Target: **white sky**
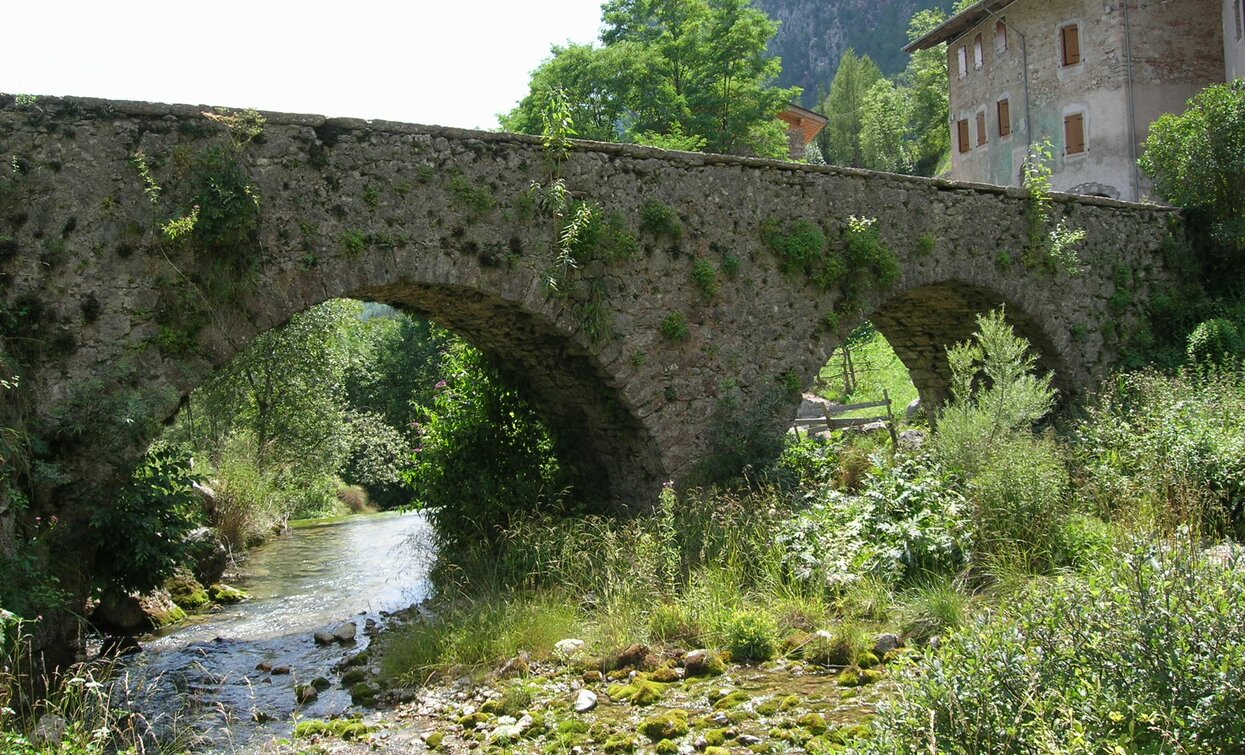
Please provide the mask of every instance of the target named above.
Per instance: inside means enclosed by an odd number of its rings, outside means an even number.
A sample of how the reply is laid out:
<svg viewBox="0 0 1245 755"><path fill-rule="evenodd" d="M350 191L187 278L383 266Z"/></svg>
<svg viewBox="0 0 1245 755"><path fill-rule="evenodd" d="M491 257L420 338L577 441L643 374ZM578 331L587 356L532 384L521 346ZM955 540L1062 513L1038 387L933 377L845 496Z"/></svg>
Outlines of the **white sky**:
<svg viewBox="0 0 1245 755"><path fill-rule="evenodd" d="M371 118L471 128L496 128L496 114L509 110L526 93L529 74L556 43L593 41L600 26L600 0L411 0L407 2L303 0L198 0L0 0L0 92L47 95L72 95Z"/></svg>

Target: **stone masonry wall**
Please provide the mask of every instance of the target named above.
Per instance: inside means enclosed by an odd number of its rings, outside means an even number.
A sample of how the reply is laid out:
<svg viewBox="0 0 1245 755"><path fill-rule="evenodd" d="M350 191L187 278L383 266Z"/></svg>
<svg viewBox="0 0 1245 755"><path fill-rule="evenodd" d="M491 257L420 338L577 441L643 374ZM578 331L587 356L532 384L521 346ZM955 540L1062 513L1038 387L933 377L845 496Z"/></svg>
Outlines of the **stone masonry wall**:
<svg viewBox="0 0 1245 755"><path fill-rule="evenodd" d="M1001 303L1069 395L1089 387L1113 367L1121 338L1165 277L1160 250L1179 218L1168 209L1056 196L1055 215L1086 231L1083 274L1074 276L1021 262L1033 231L1025 196L1017 191L876 173L606 144L578 143L561 171L575 196L600 203L614 253L583 261L555 293L544 284L552 259L553 221L531 202L530 183L549 180L549 162L538 138L304 115L270 114L262 135L248 143L197 107L66 99L23 102L0 96L0 294L5 354L19 366L33 425L48 444L43 454L67 468L71 481L47 492L61 506L108 485L177 410L184 396L256 336L320 301L343 296L384 302L428 315L494 355L552 423L566 459L580 468L584 485L620 503L651 501L663 479L685 480L722 445L730 418L753 417L757 431L785 427L804 389L851 328L871 317L895 346L926 400L946 394L945 347L973 331L973 315ZM831 251L842 250L850 217L875 218L882 245L898 258L899 276L887 286L848 271L854 282L822 288L801 273L785 271L772 237L805 221L821 230ZM222 177L252 182L259 209L235 208L217 220L228 233L238 218L250 218L232 246L207 247L167 240L160 225L202 201L201 224L211 219L203 187ZM697 262L714 269L717 291L710 295L692 279Z"/></svg>

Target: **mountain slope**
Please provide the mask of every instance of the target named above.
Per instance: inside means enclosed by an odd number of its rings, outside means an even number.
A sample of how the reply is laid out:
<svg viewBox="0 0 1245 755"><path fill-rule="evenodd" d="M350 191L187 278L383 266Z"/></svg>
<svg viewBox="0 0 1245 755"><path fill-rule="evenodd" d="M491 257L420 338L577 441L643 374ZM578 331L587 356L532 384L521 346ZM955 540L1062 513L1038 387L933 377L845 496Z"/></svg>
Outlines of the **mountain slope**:
<svg viewBox="0 0 1245 755"><path fill-rule="evenodd" d="M784 86L799 86L804 89L803 104L810 107L817 105L820 92L828 91L842 53L851 46L859 54L866 54L889 76L905 68L908 56L901 49L907 41L906 32L910 18L920 10L937 7L949 12L954 0L754 0L754 4L783 24L771 46L771 51L782 58L783 73L778 82Z"/></svg>

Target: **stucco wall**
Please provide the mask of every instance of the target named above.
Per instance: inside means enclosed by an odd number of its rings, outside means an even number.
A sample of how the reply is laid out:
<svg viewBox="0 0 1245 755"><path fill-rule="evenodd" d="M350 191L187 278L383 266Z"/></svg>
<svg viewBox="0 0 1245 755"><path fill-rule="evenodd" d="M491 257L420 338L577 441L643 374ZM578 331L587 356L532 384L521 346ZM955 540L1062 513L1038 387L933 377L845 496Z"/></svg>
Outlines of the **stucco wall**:
<svg viewBox="0 0 1245 755"><path fill-rule="evenodd" d="M1222 7L1222 20L1224 32L1224 51L1226 80L1233 80L1237 78L1245 78L1245 35L1242 31L1241 24L1245 24L1245 17L1238 23L1236 11L1233 6L1241 0L1223 0ZM1245 15L1245 7L1241 7L1241 12Z"/></svg>

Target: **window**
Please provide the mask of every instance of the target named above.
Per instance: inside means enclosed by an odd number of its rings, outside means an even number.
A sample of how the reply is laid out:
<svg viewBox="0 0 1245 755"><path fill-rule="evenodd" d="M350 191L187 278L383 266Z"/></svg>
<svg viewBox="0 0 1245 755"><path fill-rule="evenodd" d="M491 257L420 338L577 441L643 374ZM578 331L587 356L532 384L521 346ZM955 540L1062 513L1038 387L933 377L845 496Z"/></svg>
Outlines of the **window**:
<svg viewBox="0 0 1245 755"><path fill-rule="evenodd" d="M1008 33L1005 18L997 21L995 28L995 43L997 52L1005 52L1008 48Z"/></svg>
<svg viewBox="0 0 1245 755"><path fill-rule="evenodd" d="M958 48L959 77L963 78L968 74L967 49L963 45Z"/></svg>
<svg viewBox="0 0 1245 755"><path fill-rule="evenodd" d="M967 119L959 119L957 123L958 149L959 153L966 153L970 151L971 147L970 143L969 122Z"/></svg>
<svg viewBox="0 0 1245 755"><path fill-rule="evenodd" d="M987 142L986 119L986 115L984 110L978 112L976 116L977 146L984 146Z"/></svg>
<svg viewBox="0 0 1245 755"><path fill-rule="evenodd" d="M973 45L974 57L974 64L976 69L982 69L984 65L984 51L982 38L982 34L977 34L974 39Z"/></svg>
<svg viewBox="0 0 1245 755"><path fill-rule="evenodd" d="M1062 66L1073 66L1077 65L1081 62L1081 58L1079 34L1079 28L1077 24L1071 24L1060 28L1062 60Z"/></svg>
<svg viewBox="0 0 1245 755"><path fill-rule="evenodd" d="M1064 117L1065 145L1065 155L1074 155L1086 152L1084 113L1072 113Z"/></svg>
<svg viewBox="0 0 1245 755"><path fill-rule="evenodd" d="M1009 136L1011 133L1010 108L1009 99L1000 99L996 104L998 127L998 134L1000 138Z"/></svg>

